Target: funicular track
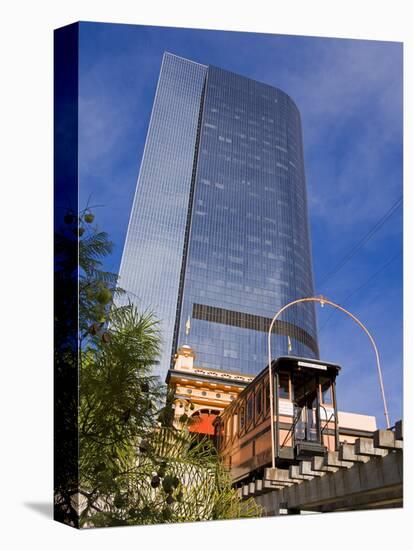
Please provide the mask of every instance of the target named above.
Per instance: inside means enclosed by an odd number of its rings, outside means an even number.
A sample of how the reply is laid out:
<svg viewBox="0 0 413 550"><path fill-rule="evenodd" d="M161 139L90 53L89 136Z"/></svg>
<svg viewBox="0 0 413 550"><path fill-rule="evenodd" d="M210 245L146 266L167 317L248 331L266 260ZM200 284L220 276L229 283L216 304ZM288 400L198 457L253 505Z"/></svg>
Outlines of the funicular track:
<svg viewBox="0 0 413 550"><path fill-rule="evenodd" d="M303 460L297 465L291 465L289 469L265 468L264 478L243 484L238 490L240 498L254 497L257 503L265 508L267 515L276 515L288 513L315 512L324 512L378 508L401 507L403 503L403 421L397 421L393 429L381 430L374 432L373 438L357 438L353 444L340 443L338 451L326 452L324 456L316 456Z"/></svg>

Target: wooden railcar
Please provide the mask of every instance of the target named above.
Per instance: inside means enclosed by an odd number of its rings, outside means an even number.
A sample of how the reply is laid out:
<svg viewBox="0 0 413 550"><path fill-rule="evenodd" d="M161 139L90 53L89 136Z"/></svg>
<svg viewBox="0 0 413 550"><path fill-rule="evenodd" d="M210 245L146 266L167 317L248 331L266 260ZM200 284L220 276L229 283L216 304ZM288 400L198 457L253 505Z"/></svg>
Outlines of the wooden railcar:
<svg viewBox="0 0 413 550"><path fill-rule="evenodd" d="M341 368L336 364L310 359L289 356L279 358L272 363L273 386L274 390L273 409L275 466L284 468L310 456L323 455L326 451L337 450L339 440L335 380ZM267 366L241 393L237 399L223 411L215 421L215 436L218 449L231 473L234 482L242 480L260 478L265 467L271 466L272 457L269 370Z"/></svg>

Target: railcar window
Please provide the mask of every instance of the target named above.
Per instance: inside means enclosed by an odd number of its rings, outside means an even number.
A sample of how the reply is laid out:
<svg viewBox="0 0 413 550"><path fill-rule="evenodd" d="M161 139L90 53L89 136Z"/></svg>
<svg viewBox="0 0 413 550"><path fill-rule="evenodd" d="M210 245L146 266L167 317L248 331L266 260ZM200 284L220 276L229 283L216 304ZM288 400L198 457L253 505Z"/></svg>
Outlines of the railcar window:
<svg viewBox="0 0 413 550"><path fill-rule="evenodd" d="M231 440L232 436L232 418L231 416L227 416L225 424L225 437L226 443Z"/></svg>
<svg viewBox="0 0 413 550"><path fill-rule="evenodd" d="M279 377L279 397L289 399L290 395L289 386L289 376L284 374L280 374Z"/></svg>
<svg viewBox="0 0 413 550"><path fill-rule="evenodd" d="M219 434L220 438L220 448L224 448L225 446L225 429L224 422L221 422L220 425L220 430Z"/></svg>
<svg viewBox="0 0 413 550"><path fill-rule="evenodd" d="M270 390L269 383L268 381L265 387L265 413L267 413L270 407Z"/></svg>
<svg viewBox="0 0 413 550"><path fill-rule="evenodd" d="M323 384L321 388L322 392L322 402L325 404L329 404L330 406L333 402L332 397L332 390L330 382L328 381Z"/></svg>
<svg viewBox="0 0 413 550"><path fill-rule="evenodd" d="M236 437L238 429L238 413L235 413L233 417L233 436Z"/></svg>
<svg viewBox="0 0 413 550"><path fill-rule="evenodd" d="M239 430L240 432L244 429L245 425L245 407L243 406L241 406L239 413Z"/></svg>
<svg viewBox="0 0 413 550"><path fill-rule="evenodd" d="M253 418L254 404L254 395L253 393L248 397L247 402L247 415L246 422L248 426L251 422Z"/></svg>
<svg viewBox="0 0 413 550"><path fill-rule="evenodd" d="M215 426L215 431L217 448L220 449L221 447L221 424L219 420L218 422Z"/></svg>
<svg viewBox="0 0 413 550"><path fill-rule="evenodd" d="M225 446L225 419L223 418L221 423L220 424L220 448L224 448Z"/></svg>
<svg viewBox="0 0 413 550"><path fill-rule="evenodd" d="M262 413L263 407L262 390L262 386L260 386L256 394L256 416L259 417Z"/></svg>

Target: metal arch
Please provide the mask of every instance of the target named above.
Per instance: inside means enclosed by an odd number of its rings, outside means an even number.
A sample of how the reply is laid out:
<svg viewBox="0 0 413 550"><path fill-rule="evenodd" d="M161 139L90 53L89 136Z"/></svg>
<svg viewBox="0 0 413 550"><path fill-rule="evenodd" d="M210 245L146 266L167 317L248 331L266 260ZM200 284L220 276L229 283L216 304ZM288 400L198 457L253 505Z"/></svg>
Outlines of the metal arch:
<svg viewBox="0 0 413 550"><path fill-rule="evenodd" d="M361 321L349 311L337 304L322 296L312 297L301 298L290 302L280 309L273 318L269 328L268 337L268 358L269 374L270 396L271 423L270 421L271 431L272 467L275 468L275 452L274 429L274 413L273 415L274 394L272 370L271 337L271 333L274 325L279 316L287 309L296 304L304 302L317 302L322 305L327 304L345 313L359 325L367 335L373 347L376 358L377 367L380 387L383 402L384 414L386 420L387 428L390 428L390 422L385 395L383 380L378 350L375 342L371 334Z"/></svg>

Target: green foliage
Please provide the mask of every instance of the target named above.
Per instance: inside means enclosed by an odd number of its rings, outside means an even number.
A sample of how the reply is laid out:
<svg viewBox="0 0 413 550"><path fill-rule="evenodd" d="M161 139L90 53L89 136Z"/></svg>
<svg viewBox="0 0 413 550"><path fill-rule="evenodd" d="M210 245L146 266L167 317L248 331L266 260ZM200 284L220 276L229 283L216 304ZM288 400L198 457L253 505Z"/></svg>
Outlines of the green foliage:
<svg viewBox="0 0 413 550"><path fill-rule="evenodd" d="M99 336L90 337L91 345L81 353L80 374L80 403L79 426L81 438L80 456L81 472L87 472L90 458L107 458L110 465L114 455L126 453L131 446L131 438L143 435L147 429L155 425L156 412L152 405L152 401L159 401L164 394L156 378L150 375L151 368L159 352L160 340L157 320L150 314L139 314L133 305L112 309L110 316L110 327L105 330L111 337L107 344L99 340ZM149 392L142 391L142 385L147 385Z"/></svg>
<svg viewBox="0 0 413 550"><path fill-rule="evenodd" d="M55 392L54 439L54 486L55 490L54 509L54 516L56 520L78 527L79 521L76 507L72 504L78 489L78 463L77 459L78 445L78 404L76 391L78 386L78 304L76 299L78 288L78 249L77 242L78 238L74 231L75 217L72 211L64 217L62 227L55 232L54 239L55 264L54 269L54 382Z"/></svg>
<svg viewBox="0 0 413 550"><path fill-rule="evenodd" d="M123 292L116 286L117 276L102 270L102 259L112 252L112 245L107 234L92 226L93 219L83 214L76 219L71 212L65 219L67 230L81 227L85 230L79 241L79 396L78 419L79 453L78 488L60 496L64 506L77 514L81 526L104 526L177 522L256 516L260 511L253 501L241 502L231 485L229 477L211 441L187 431L191 421L187 406L181 422L182 430L173 428L173 392L167 389L151 372L161 350L161 336L158 321L151 311L139 312L133 304L117 307L113 303L113 297Z"/></svg>
<svg viewBox="0 0 413 550"><path fill-rule="evenodd" d="M95 526L170 523L260 516L260 509L253 500L240 501L235 490L231 487L229 477L221 462L211 441L184 430L178 431L172 428L159 428L151 431L144 447L137 451L129 464L126 477L118 474L112 486L113 491L109 498L99 499L100 514L93 514L85 507L81 522Z"/></svg>

